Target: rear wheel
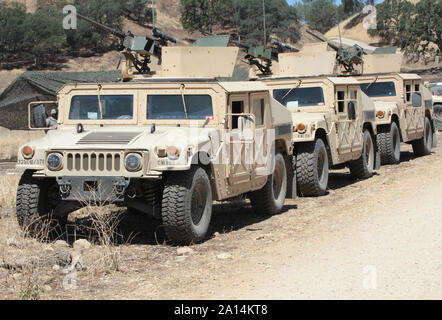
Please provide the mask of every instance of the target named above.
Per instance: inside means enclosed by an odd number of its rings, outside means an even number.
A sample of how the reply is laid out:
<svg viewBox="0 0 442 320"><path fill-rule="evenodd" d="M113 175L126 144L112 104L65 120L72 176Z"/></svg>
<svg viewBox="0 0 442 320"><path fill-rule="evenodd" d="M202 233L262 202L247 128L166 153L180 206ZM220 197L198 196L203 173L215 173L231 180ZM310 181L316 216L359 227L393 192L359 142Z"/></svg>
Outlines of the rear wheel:
<svg viewBox="0 0 442 320"><path fill-rule="evenodd" d="M54 179L37 179L33 177L33 171L27 169L23 174L18 185L16 203L16 213L18 224L27 235L42 240L54 239L60 237L65 231L65 227L67 219L67 215L57 218L53 217L52 214L57 205L60 201L58 185Z"/></svg>
<svg viewBox="0 0 442 320"><path fill-rule="evenodd" d="M212 214L212 196L211 187L208 175L204 169L200 167L192 167L192 169L186 172L179 172L171 173L166 181L163 193L162 206L162 218L166 235L172 243L187 245L193 243L201 242L205 237L208 231Z"/></svg>
<svg viewBox="0 0 442 320"><path fill-rule="evenodd" d="M400 134L399 129L396 123L394 122L386 126L379 127L378 141L379 145L379 150L381 157L381 164L398 164L400 161Z"/></svg>
<svg viewBox="0 0 442 320"><path fill-rule="evenodd" d="M421 139L412 142L413 151L415 155L419 156L423 156L431 154L432 147L433 143L432 138L433 140L433 130L431 126L430 120L426 117L425 116L424 131L424 135Z"/></svg>
<svg viewBox="0 0 442 320"><path fill-rule="evenodd" d="M327 151L324 143L322 139L318 139L312 143L300 144L296 162L297 178L297 184L299 192L303 196L310 196L315 197L324 195L326 192L329 176L329 164Z"/></svg>
<svg viewBox="0 0 442 320"><path fill-rule="evenodd" d="M287 179L286 162L281 153L277 153L275 157L275 166L274 171L268 178L266 185L261 189L250 193L250 198L253 209L256 213L271 215L280 212L284 205L287 189Z"/></svg>
<svg viewBox="0 0 442 320"><path fill-rule="evenodd" d="M375 148L373 140L371 133L367 130L364 131L362 154L359 159L350 162L350 171L353 178L358 179L365 179L369 178L373 175L375 166Z"/></svg>

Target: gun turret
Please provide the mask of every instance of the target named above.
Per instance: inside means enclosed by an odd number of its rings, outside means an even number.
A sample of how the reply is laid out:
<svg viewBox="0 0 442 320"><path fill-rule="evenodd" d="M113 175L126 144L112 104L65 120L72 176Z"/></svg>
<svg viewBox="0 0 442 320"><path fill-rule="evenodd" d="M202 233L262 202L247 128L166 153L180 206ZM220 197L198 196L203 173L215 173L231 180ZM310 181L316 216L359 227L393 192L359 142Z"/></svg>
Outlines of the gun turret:
<svg viewBox="0 0 442 320"><path fill-rule="evenodd" d="M152 34L153 38L146 36L135 36L129 30L126 34L122 31L111 28L95 21L87 17L81 15L77 13L77 17L93 25L97 28L105 31L119 38L122 42L123 51L121 52L126 63L125 68L123 71L123 80L131 77L129 75L134 73L132 70L134 67L139 74L151 74L151 70L149 65L151 62L151 56L154 56L158 58L158 64L161 64L162 56L162 46L167 46L169 42L178 43L177 39L167 34L162 32L156 28L154 28Z"/></svg>
<svg viewBox="0 0 442 320"><path fill-rule="evenodd" d="M355 44L351 47L347 48L343 48L342 45L338 46L318 35L306 28L307 33L313 36L319 40L328 44L328 46L337 52L336 60L339 65L344 68L344 72L348 74L353 74L357 73L356 66L363 64L363 55L367 53L359 46Z"/></svg>
<svg viewBox="0 0 442 320"><path fill-rule="evenodd" d="M250 65L255 65L265 77L273 73L271 69L273 61L279 61L278 55L288 50L297 52L299 50L292 46L288 44L283 43L275 39L271 39L271 47L267 48L263 46L259 46L253 47L247 44L237 42L233 44L235 44L242 48L247 50L247 54L245 57L248 61Z"/></svg>

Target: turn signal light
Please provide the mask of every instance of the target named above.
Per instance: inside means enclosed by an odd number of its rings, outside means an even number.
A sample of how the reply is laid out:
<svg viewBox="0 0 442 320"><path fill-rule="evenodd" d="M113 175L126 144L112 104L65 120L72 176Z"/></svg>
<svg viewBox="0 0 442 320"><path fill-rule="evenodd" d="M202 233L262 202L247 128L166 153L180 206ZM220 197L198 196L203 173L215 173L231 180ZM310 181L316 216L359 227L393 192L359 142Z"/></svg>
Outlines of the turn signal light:
<svg viewBox="0 0 442 320"><path fill-rule="evenodd" d="M29 159L33 157L34 153L34 152L33 148L29 146L26 146L22 148L22 154L24 158Z"/></svg>
<svg viewBox="0 0 442 320"><path fill-rule="evenodd" d="M306 125L302 123L300 124L298 124L297 128L297 132L302 134L306 132Z"/></svg>

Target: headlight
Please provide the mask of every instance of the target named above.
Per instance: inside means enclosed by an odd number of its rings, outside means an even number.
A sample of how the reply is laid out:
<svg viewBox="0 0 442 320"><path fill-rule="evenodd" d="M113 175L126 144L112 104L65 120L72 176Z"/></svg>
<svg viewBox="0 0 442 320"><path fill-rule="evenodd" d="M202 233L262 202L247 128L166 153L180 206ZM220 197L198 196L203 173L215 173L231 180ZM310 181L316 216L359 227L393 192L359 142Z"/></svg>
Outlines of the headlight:
<svg viewBox="0 0 442 320"><path fill-rule="evenodd" d="M54 154L50 154L47 159L47 164L48 168L52 171L57 171L61 169L63 165L63 163L61 155L56 153L52 153Z"/></svg>
<svg viewBox="0 0 442 320"><path fill-rule="evenodd" d="M126 169L131 172L135 172L141 170L142 166L141 156L138 154L130 154L126 156L125 163Z"/></svg>

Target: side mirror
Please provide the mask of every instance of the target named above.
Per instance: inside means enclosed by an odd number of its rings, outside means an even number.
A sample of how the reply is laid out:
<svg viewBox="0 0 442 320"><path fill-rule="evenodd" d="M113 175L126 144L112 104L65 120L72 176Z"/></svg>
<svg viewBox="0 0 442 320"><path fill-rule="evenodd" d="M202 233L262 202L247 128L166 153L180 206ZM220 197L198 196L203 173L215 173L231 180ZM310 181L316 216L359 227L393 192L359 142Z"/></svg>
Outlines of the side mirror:
<svg viewBox="0 0 442 320"><path fill-rule="evenodd" d="M348 119L351 120L355 120L356 118L356 108L354 102L350 102L349 101L347 110L348 114Z"/></svg>
<svg viewBox="0 0 442 320"><path fill-rule="evenodd" d="M421 107L422 105L422 95L420 93L414 92L412 95L412 103L413 107Z"/></svg>
<svg viewBox="0 0 442 320"><path fill-rule="evenodd" d="M57 101L41 101L39 102L33 102L29 103L28 108L28 125L29 129L34 130L48 129L47 122L48 116L53 109L57 109Z"/></svg>
<svg viewBox="0 0 442 320"><path fill-rule="evenodd" d="M47 118L45 105L41 104L38 104L32 108L31 117L31 126L33 123L33 127L38 128L45 128L46 126L46 118Z"/></svg>

